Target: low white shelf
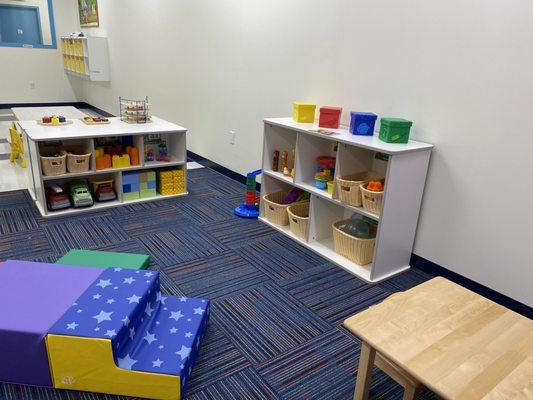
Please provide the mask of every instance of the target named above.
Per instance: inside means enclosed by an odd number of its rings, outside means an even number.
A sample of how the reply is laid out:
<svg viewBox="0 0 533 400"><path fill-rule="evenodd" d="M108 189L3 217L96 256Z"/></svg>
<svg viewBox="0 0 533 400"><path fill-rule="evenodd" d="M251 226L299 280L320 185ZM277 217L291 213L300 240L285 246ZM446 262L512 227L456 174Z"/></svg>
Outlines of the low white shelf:
<svg viewBox="0 0 533 400"><path fill-rule="evenodd" d="M394 144L382 142L377 136L359 136L351 134L344 128L334 130L334 134L330 136L311 131L318 128L317 124L297 123L290 118L266 118L264 122L264 130L261 197L270 193L295 187L305 190L311 194L307 240L300 239L291 232L289 226L280 226L272 223L266 219L263 201L261 203L260 220L306 247L367 282L376 283L408 269L413 246L432 145L411 140L406 144ZM385 190L380 215L339 201L336 191L332 195L315 187L314 175L318 166L316 156L336 155L335 177L361 171L374 171L385 177ZM334 252L332 226L334 222L351 217L354 212L379 222L372 264L361 266ZM276 149L281 153L284 149L290 153L295 148L295 174L294 178L272 170L273 154Z"/></svg>
<svg viewBox="0 0 533 400"><path fill-rule="evenodd" d="M18 125L22 128L25 150L28 160L28 186L36 205L43 217L52 217L86 212L129 204L187 195L187 172L186 137L187 129L156 117L152 117L152 122L145 124L130 124L122 121L118 118L109 118L111 124L105 125L87 125L80 120L74 119L72 124L52 127L39 125L36 121L19 121ZM95 202L92 207L82 208L70 208L54 211L48 210L46 205L45 186L51 183L66 183L71 180L80 179L94 180L108 178L114 180L117 199L113 201L101 202ZM154 197L131 200L124 200L122 190L122 172L127 171L164 168L165 167L178 167L184 170L185 178L185 192L174 195L163 196L159 194ZM65 147L81 147L92 154L91 159L91 165L88 171L51 176L45 176L42 171L40 155L40 145L44 142L56 142L60 140ZM95 150L94 139L99 138L120 136L133 136L133 141L139 152L139 165L120 168L113 168L97 170L94 155ZM171 162L144 162L144 143L143 136L152 134L160 134L165 137Z"/></svg>

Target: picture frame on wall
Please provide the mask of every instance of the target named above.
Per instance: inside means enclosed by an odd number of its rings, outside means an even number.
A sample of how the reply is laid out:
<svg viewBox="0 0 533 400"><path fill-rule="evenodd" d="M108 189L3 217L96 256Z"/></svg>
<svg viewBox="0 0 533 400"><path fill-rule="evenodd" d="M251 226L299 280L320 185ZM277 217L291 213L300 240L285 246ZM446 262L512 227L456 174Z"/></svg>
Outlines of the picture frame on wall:
<svg viewBox="0 0 533 400"><path fill-rule="evenodd" d="M78 5L80 21L80 27L98 27L99 25L98 5L97 0L78 0Z"/></svg>

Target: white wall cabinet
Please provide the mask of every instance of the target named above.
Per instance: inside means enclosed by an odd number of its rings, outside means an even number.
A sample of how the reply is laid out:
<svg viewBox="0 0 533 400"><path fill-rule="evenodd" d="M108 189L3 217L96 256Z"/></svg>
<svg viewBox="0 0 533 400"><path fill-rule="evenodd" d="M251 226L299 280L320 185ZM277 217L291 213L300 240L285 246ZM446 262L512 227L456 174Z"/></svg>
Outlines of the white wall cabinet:
<svg viewBox="0 0 533 400"><path fill-rule="evenodd" d="M372 283L380 281L408 269L413 246L432 145L413 141L406 144L393 144L380 141L377 136L358 136L350 134L346 129L333 130L335 134L328 136L311 131L317 128L316 124L295 123L291 118L271 118L264 121L263 173L261 189L261 195L297 187L307 191L311 194L307 240L300 239L291 232L289 226L280 226L272 223L265 218L264 202L261 202L260 220L365 281ZM315 187L314 176L318 166L316 156L336 155L335 177L361 171L374 171L385 177L385 190L380 215L340 202L335 189L332 195ZM355 212L379 222L372 264L361 266L334 252L332 223L348 218ZM274 150L290 152L295 147L295 178L286 176L271 169ZM339 143L334 153L334 142Z"/></svg>
<svg viewBox="0 0 533 400"><path fill-rule="evenodd" d="M107 38L103 37L89 36L76 38L66 37L61 37L61 42L63 57L64 68L67 74L94 81L110 81L110 66L109 59Z"/></svg>

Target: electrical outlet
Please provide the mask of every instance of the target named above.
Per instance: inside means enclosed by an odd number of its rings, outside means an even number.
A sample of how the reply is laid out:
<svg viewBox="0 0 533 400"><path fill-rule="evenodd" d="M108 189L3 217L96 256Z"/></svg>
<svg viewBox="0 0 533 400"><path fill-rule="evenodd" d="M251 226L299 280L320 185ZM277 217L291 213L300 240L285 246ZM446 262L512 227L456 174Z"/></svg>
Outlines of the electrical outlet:
<svg viewBox="0 0 533 400"><path fill-rule="evenodd" d="M230 130L229 132L230 136L230 143L231 145L235 145L236 136L236 132L234 130Z"/></svg>

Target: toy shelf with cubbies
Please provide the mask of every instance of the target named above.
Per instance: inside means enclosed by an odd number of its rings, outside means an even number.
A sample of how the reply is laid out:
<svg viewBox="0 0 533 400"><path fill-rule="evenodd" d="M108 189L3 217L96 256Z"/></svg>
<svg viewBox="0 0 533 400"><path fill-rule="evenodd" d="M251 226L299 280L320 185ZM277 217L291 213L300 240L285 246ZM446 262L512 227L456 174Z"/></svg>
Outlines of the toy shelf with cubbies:
<svg viewBox="0 0 533 400"><path fill-rule="evenodd" d="M110 73L108 49L107 38L103 37L88 36L82 37L72 37L66 36L60 38L62 51L64 68L67 74L94 81L110 81Z"/></svg>
<svg viewBox="0 0 533 400"><path fill-rule="evenodd" d="M298 123L289 118L269 118L264 120L263 161L263 175L261 185L261 198L275 192L288 192L293 188L299 188L310 193L307 229L303 236L294 234L289 225L281 226L268 219L265 201L260 204L260 220L294 240L367 282L378 282L408 269L413 246L432 145L411 140L405 144L393 144L380 141L377 136L362 136L354 135L344 128L327 130L334 132L329 136L318 132L317 123ZM371 262L363 265L353 262L354 258L341 255L334 243L334 224L349 218L355 213L378 225ZM384 178L384 186L380 208L376 210L365 206L347 202L339 191L345 189L337 180L359 172L369 172L374 176ZM314 176L318 168L317 157L331 156L336 158L333 180L333 193L317 188ZM288 151L289 156L294 148L295 157L292 161L293 174L283 174L278 161L278 171L274 167L274 152Z"/></svg>
<svg viewBox="0 0 533 400"><path fill-rule="evenodd" d="M20 121L18 125L22 128L25 147L29 161L29 179L30 191L41 214L46 217L90 211L95 209L160 199L175 196L187 195L186 176L186 128L152 116L152 122L144 124L129 124L117 118L109 118L110 123L106 125L87 125L80 120L73 120L72 124L61 126L39 126L36 121ZM86 182L94 200L93 206L75 208L72 199L72 207L55 210L51 209L47 189L58 186L67 190L72 183L81 181ZM99 182L113 188L116 198L98 201L93 185ZM105 154L109 164L99 162Z"/></svg>

